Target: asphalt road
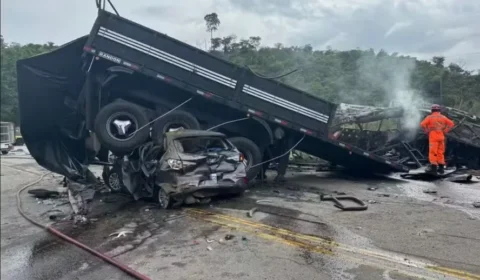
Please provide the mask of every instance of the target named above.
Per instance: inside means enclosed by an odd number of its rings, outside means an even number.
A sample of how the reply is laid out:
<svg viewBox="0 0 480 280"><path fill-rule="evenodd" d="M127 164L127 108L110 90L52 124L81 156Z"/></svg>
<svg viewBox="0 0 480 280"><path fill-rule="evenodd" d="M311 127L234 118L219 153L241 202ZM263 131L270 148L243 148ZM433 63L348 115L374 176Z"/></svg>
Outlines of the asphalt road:
<svg viewBox="0 0 480 280"><path fill-rule="evenodd" d="M209 205L166 211L156 208L147 201L131 201L128 197L110 195L97 197L92 206L93 224L86 226L73 227L68 221L55 226L63 232L147 275L152 279L424 279L480 279L480 210L472 206L473 201L480 201L480 184L433 183L381 178L361 179L340 173L319 173L295 172L290 174L288 183L280 186L268 184L257 186L240 197L219 198ZM25 221L16 211L15 193L21 186L36 179L44 172L33 160L1 157L1 279L131 279L123 273L75 247L60 241ZM23 206L29 214L46 223L50 214L71 211L65 199L38 201L25 193L22 197ZM331 194L336 191L352 195L368 202L369 210L358 212L342 212L327 201L320 202L319 194ZM60 186L61 177L48 175L36 186L55 190ZM116 238L108 235L121 230L127 230L126 236ZM250 219L245 213L254 207L258 210ZM436 190L437 194L425 194L423 190Z"/></svg>

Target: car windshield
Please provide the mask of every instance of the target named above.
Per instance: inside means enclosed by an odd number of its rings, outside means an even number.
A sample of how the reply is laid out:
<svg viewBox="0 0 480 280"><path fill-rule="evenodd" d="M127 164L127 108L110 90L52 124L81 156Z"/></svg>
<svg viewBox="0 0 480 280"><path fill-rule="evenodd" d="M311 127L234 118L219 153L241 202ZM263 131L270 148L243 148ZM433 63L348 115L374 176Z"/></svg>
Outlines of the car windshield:
<svg viewBox="0 0 480 280"><path fill-rule="evenodd" d="M197 153L212 152L224 150L229 150L233 148L224 138L218 137L188 137L186 138L182 138L175 140L175 144L177 148L180 152L193 154Z"/></svg>

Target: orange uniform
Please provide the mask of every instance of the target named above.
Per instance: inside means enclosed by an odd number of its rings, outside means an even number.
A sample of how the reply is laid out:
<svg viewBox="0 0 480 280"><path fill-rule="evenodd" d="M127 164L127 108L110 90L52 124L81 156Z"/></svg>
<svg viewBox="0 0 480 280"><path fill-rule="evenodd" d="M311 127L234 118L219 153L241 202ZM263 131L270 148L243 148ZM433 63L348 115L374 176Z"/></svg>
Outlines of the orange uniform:
<svg viewBox="0 0 480 280"><path fill-rule="evenodd" d="M435 166L440 165L445 165L445 160L444 156L445 150L445 134L447 133L453 128L454 124L450 119L443 115L439 112L434 112L428 116L421 122L421 126L425 132L429 134L429 158L430 164Z"/></svg>

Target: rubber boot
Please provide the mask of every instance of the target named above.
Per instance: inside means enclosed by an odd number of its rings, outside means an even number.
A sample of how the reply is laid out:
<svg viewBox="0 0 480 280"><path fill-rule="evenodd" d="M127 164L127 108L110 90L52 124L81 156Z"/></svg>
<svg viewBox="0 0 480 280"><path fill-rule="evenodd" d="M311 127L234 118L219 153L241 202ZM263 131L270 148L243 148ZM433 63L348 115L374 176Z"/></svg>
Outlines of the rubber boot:
<svg viewBox="0 0 480 280"><path fill-rule="evenodd" d="M445 172L445 165L439 165L438 168L438 174L444 174Z"/></svg>
<svg viewBox="0 0 480 280"><path fill-rule="evenodd" d="M437 165L432 165L430 164L425 170L425 172L430 174L437 175L437 167L438 169Z"/></svg>

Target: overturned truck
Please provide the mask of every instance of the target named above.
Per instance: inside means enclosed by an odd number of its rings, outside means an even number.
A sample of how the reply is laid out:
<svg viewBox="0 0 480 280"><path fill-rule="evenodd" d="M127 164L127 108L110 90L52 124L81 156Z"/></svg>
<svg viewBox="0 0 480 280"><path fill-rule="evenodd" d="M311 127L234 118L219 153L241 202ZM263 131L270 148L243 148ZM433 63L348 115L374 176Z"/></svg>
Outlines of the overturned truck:
<svg viewBox="0 0 480 280"><path fill-rule="evenodd" d="M73 181L85 182L93 179L87 167L93 163L109 165L109 153L113 153L115 161L131 161L137 171L146 170L153 164L161 165L162 147L169 131L178 129L197 130L211 129L221 133L241 153L247 180L253 179L260 172L263 155L269 148L287 137L297 144L296 149L343 166L371 172L409 171L408 164L400 160L393 160L389 155L371 151L371 147L349 144L335 136L332 129L338 106L277 81L256 75L250 69L238 66L168 36L106 11L99 9L97 18L89 35L74 40L49 53L18 61L17 66L21 129L26 144L32 155L40 165ZM158 156L139 162L146 145L158 147ZM147 193L155 193L158 185L143 187ZM185 162L180 161L179 172L186 172Z"/></svg>

